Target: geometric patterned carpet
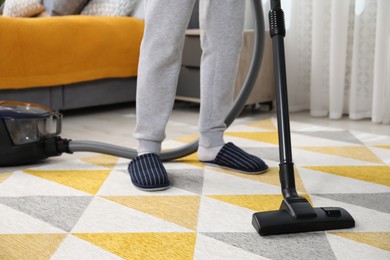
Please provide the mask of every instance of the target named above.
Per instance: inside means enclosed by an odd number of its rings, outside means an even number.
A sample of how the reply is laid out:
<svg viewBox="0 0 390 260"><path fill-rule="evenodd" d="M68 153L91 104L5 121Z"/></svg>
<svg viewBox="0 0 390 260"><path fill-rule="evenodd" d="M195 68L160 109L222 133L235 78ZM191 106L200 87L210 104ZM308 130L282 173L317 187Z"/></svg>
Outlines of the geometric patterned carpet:
<svg viewBox="0 0 390 260"><path fill-rule="evenodd" d="M251 225L252 213L261 211L278 209L281 201L278 172L279 155L275 118L254 122L242 122L229 128L225 139L264 159L271 168L267 173L254 176L240 174L199 164L195 155L165 164L173 186L165 191L149 193L138 190L132 186L127 171L129 160L91 153L83 156L67 155L50 159L41 164L10 168L0 168L0 259L208 259L390 259L390 137L340 129L291 122L293 153L296 170L296 184L298 192L307 197L314 206L333 206L346 208L357 222L354 229L260 237ZM177 140L164 142L164 148L170 148L191 140L195 137L187 137Z"/></svg>

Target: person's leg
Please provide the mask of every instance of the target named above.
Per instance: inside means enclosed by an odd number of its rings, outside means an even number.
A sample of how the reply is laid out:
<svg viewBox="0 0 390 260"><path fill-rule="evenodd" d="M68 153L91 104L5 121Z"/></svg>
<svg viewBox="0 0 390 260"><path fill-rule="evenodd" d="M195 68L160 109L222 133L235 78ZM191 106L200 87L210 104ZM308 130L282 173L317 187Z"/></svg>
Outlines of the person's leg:
<svg viewBox="0 0 390 260"><path fill-rule="evenodd" d="M134 137L139 140L138 154L153 153L159 154L161 149L161 143L165 137L165 130L174 102L179 72L180 71L182 51L185 37L185 31L190 20L195 0L146 0L145 5L145 28L143 40L141 45L137 85L136 107L137 125L134 133Z"/></svg>
<svg viewBox="0 0 390 260"><path fill-rule="evenodd" d="M263 172L269 168L260 158L247 153L238 147L231 143L225 144L223 137L224 132L226 128L224 121L231 107L233 99L233 90L242 43L245 13L245 1L241 0L201 0L200 9L201 43L203 51L201 63L201 104L199 126L201 135L199 142L198 154L200 161L227 168L249 174L255 174Z"/></svg>
<svg viewBox="0 0 390 260"><path fill-rule="evenodd" d="M201 102L199 128L201 134L199 142L199 155L201 160L209 159L217 154L220 148L224 145L223 134L226 128L224 121L232 104L233 98L233 90L242 43L245 13L245 1L239 0L201 0L199 9L200 15L201 39L201 44L203 52L201 62Z"/></svg>
<svg viewBox="0 0 390 260"><path fill-rule="evenodd" d="M170 185L167 173L159 157L162 142L165 137L165 130L174 102L179 72L181 64L181 58L186 29L190 19L195 0L145 0L145 28L143 40L141 45L137 85L136 109L137 123L133 136L139 141L138 156L130 162L128 169L132 182L137 188L149 191L166 189Z"/></svg>

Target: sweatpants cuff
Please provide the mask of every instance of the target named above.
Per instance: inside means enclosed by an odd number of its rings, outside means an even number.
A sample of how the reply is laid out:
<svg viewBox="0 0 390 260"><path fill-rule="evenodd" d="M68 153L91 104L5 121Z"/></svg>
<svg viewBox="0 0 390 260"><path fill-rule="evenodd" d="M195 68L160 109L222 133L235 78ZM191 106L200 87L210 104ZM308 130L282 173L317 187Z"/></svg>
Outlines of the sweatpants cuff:
<svg viewBox="0 0 390 260"><path fill-rule="evenodd" d="M138 155L140 155L148 153L154 153L158 155L160 154L161 150L161 142L158 142L146 140L139 140L139 145L137 149Z"/></svg>
<svg viewBox="0 0 390 260"><path fill-rule="evenodd" d="M220 146L223 146L225 143L223 137L224 132L222 131L219 131L215 132L205 132L201 133L201 135L199 139L199 145L203 147L208 148Z"/></svg>

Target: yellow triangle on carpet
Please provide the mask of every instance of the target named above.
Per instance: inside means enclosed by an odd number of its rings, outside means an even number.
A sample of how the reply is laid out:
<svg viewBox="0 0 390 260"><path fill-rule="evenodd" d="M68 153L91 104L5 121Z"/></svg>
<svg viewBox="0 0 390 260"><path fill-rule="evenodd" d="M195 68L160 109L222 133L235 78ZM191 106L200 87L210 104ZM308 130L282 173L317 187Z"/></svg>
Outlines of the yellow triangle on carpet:
<svg viewBox="0 0 390 260"><path fill-rule="evenodd" d="M364 146L340 146L338 147L296 147L298 148L307 150L315 152L344 157L353 159L380 164L383 164L383 161L376 156L370 149Z"/></svg>
<svg viewBox="0 0 390 260"><path fill-rule="evenodd" d="M200 196L110 196L105 198L120 204L171 222L192 230L196 230L198 219L198 214L200 202Z"/></svg>
<svg viewBox="0 0 390 260"><path fill-rule="evenodd" d="M329 232L329 234L340 236L354 241L366 244L388 251L390 251L390 232Z"/></svg>
<svg viewBox="0 0 390 260"><path fill-rule="evenodd" d="M266 173L260 174L255 175L238 173L234 171L221 168L216 168L215 171L217 171L232 175L243 178L251 180L269 184L277 186L280 186L279 167L270 167ZM295 179L297 192L306 193L306 190L302 181L299 174L298 170L295 167Z"/></svg>
<svg viewBox="0 0 390 260"><path fill-rule="evenodd" d="M278 144L278 133L274 131L270 132L226 132L225 135L232 136L240 138L248 139L256 141L274 144Z"/></svg>
<svg viewBox="0 0 390 260"><path fill-rule="evenodd" d="M199 138L199 134L193 134L195 135L191 135L180 137L181 138L176 138L175 141L186 143L190 143L198 139Z"/></svg>
<svg viewBox="0 0 390 260"><path fill-rule="evenodd" d="M274 131L278 130L274 123L272 119L270 117L269 119L257 121L255 122L247 123L246 125L253 127L257 127Z"/></svg>
<svg viewBox="0 0 390 260"><path fill-rule="evenodd" d="M105 233L83 234L72 234L75 236L85 240L105 250L125 259L157 259L162 260L167 259L171 260L180 259L193 259L196 239L196 233L192 232L188 233L182 233L176 232L174 233Z"/></svg>
<svg viewBox="0 0 390 260"><path fill-rule="evenodd" d="M228 203L255 211L267 211L278 210L284 197L281 195L208 195L208 197L222 201ZM310 197L306 194L300 194L300 196L305 197L311 203Z"/></svg>
<svg viewBox="0 0 390 260"><path fill-rule="evenodd" d="M107 155L101 154L103 155L92 156L94 157L89 157L81 159L83 161L92 164L100 166L111 169L115 166L118 161L118 157Z"/></svg>
<svg viewBox="0 0 390 260"><path fill-rule="evenodd" d="M11 176L12 173L0 173L0 183L1 183L7 179L7 178Z"/></svg>
<svg viewBox="0 0 390 260"><path fill-rule="evenodd" d="M390 146L375 146L373 147L385 149L390 149Z"/></svg>
<svg viewBox="0 0 390 260"><path fill-rule="evenodd" d="M360 180L379 184L383 185L390 186L390 167L386 166L309 166L303 168L314 170L337 175L356 179Z"/></svg>
<svg viewBox="0 0 390 260"><path fill-rule="evenodd" d="M25 260L36 259L50 259L50 258L60 245L67 234L0 234L0 259L16 259L20 260L27 259Z"/></svg>
<svg viewBox="0 0 390 260"><path fill-rule="evenodd" d="M194 153L189 155L175 160L175 162L183 163L198 167L203 168L206 166L204 164L199 162L199 157L198 159L197 153Z"/></svg>
<svg viewBox="0 0 390 260"><path fill-rule="evenodd" d="M109 170L51 170L34 170L28 169L23 172L42 178L59 183L66 186L92 194L96 194L96 193L100 188L111 171Z"/></svg>

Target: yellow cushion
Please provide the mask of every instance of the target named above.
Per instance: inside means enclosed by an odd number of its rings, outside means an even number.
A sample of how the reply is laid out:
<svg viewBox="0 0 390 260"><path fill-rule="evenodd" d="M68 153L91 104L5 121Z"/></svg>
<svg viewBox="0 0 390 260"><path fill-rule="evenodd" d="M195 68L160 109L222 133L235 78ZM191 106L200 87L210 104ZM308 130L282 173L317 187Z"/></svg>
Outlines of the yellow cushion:
<svg viewBox="0 0 390 260"><path fill-rule="evenodd" d="M140 44L143 36L144 24L143 20L130 17L105 17L79 16L70 16L39 18L16 18L0 17L0 89L10 89L58 85L104 78L136 76L137 72Z"/></svg>

